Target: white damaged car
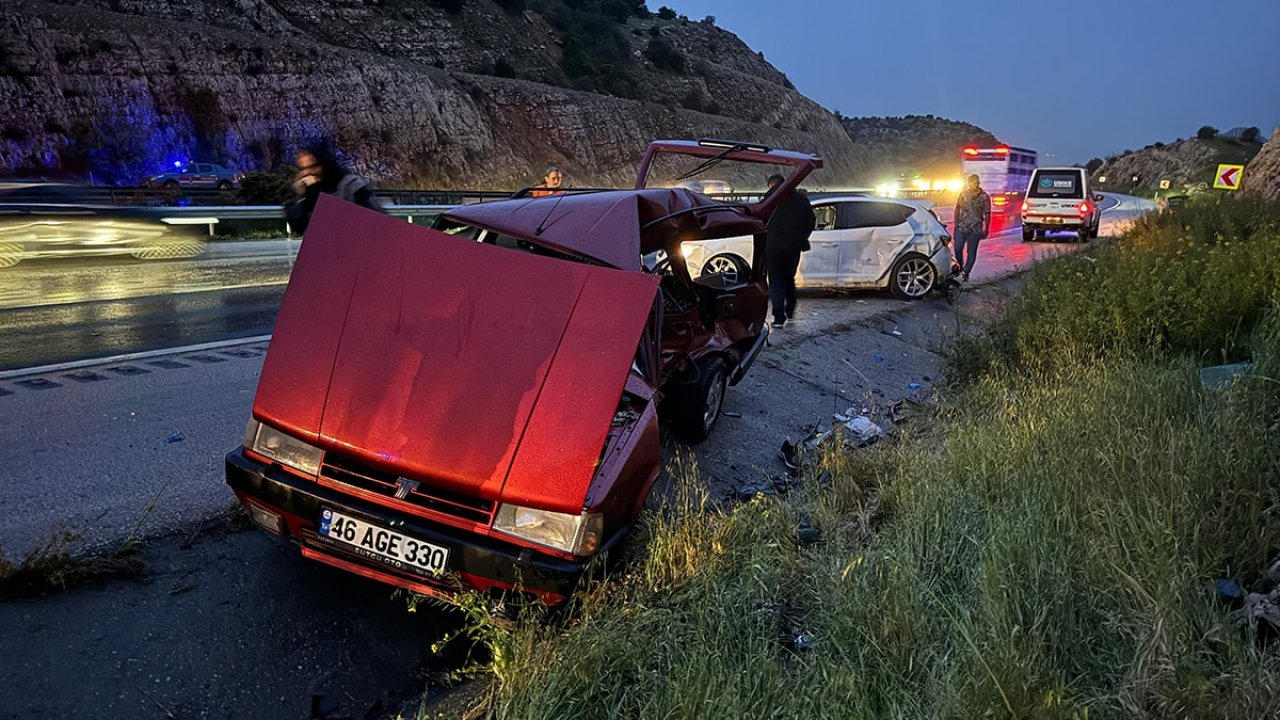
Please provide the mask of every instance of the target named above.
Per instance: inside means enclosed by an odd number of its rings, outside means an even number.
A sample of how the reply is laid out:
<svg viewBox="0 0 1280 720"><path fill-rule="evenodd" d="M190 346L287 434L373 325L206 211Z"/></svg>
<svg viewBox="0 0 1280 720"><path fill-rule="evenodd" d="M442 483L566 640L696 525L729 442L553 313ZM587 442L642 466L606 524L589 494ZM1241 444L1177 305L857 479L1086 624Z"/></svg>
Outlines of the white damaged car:
<svg viewBox="0 0 1280 720"><path fill-rule="evenodd" d="M837 196L811 199L817 222L810 240L811 249L802 255L797 274L797 286L807 288L887 289L895 296L904 299L921 299L936 289L942 289L954 274L950 234L930 209L931 203L869 196ZM695 276L727 272L748 273L753 252L752 237L737 237L725 239L685 243L683 249L690 272Z"/></svg>

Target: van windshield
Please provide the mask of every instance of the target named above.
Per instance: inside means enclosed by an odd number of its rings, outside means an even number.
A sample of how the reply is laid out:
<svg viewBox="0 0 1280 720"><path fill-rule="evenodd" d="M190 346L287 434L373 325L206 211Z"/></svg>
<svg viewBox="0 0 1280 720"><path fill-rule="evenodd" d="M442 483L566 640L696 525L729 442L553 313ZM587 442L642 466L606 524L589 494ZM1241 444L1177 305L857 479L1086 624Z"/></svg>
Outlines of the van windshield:
<svg viewBox="0 0 1280 720"><path fill-rule="evenodd" d="M1038 172L1029 190L1029 196L1035 198L1083 198L1079 173L1072 172Z"/></svg>

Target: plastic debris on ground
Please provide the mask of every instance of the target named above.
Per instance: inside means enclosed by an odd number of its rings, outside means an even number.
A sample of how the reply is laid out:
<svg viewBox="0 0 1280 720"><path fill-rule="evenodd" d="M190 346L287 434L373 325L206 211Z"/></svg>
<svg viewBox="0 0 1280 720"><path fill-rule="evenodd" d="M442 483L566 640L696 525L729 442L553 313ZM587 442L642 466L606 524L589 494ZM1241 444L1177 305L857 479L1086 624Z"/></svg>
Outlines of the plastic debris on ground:
<svg viewBox="0 0 1280 720"><path fill-rule="evenodd" d="M180 433L172 434L165 438L164 442L167 444L171 444L176 442L180 442L185 440L185 436Z"/></svg>
<svg viewBox="0 0 1280 720"><path fill-rule="evenodd" d="M1202 386L1206 389L1212 390L1220 388L1229 384L1239 376L1251 372L1254 368L1253 363L1244 362L1225 365L1206 367L1201 369L1199 375Z"/></svg>

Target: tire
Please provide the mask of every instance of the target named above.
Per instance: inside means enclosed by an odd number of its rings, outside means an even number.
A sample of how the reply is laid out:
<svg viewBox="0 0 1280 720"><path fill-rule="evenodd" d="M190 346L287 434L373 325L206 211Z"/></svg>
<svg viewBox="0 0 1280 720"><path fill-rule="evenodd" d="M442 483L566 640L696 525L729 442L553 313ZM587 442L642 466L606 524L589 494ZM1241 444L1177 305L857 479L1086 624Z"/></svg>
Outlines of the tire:
<svg viewBox="0 0 1280 720"><path fill-rule="evenodd" d="M1082 226L1082 228L1078 231L1077 236L1079 241L1083 243L1089 242L1091 235L1091 230L1086 226Z"/></svg>
<svg viewBox="0 0 1280 720"><path fill-rule="evenodd" d="M723 358L715 355L697 362L697 374L678 386L679 397L675 398L672 426L678 438L687 444L696 444L706 439L720 416L727 387L727 369Z"/></svg>
<svg viewBox="0 0 1280 720"><path fill-rule="evenodd" d="M6 268L11 267L19 263L23 258L23 253L24 247L22 243L8 242L0 242L0 268Z"/></svg>
<svg viewBox="0 0 1280 720"><path fill-rule="evenodd" d="M225 192L233 189L233 185L229 182L224 180L218 182L216 186L217 190Z"/></svg>
<svg viewBox="0 0 1280 720"><path fill-rule="evenodd" d="M733 274L740 278L749 276L751 271L750 264L743 258L733 253L719 253L709 258L703 265L700 272L702 277L718 274Z"/></svg>
<svg viewBox="0 0 1280 720"><path fill-rule="evenodd" d="M1035 230L1031 228L1023 227L1022 232L1022 242L1029 242L1033 240L1035 236Z"/></svg>
<svg viewBox="0 0 1280 720"><path fill-rule="evenodd" d="M907 300L916 300L924 298L936 287L938 279L936 269L928 258L918 253L907 253L897 260L893 266L889 276L889 289L896 298Z"/></svg>
<svg viewBox="0 0 1280 720"><path fill-rule="evenodd" d="M163 188L171 191L179 189L179 183L175 180L169 180L163 183Z"/></svg>

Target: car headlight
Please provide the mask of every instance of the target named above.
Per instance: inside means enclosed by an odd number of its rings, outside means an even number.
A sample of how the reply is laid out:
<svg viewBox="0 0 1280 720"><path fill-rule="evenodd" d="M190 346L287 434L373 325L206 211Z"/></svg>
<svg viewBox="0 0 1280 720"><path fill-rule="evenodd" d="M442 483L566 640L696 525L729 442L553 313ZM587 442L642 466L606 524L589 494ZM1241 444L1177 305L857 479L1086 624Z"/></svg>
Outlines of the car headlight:
<svg viewBox="0 0 1280 720"><path fill-rule="evenodd" d="M581 556L594 554L599 547L603 523L601 514L585 512L577 515L534 509L504 503L499 507L493 526L494 530L535 543Z"/></svg>
<svg viewBox="0 0 1280 720"><path fill-rule="evenodd" d="M323 450L284 433L270 426L251 419L246 428L244 443L246 448L281 464L310 475L318 475Z"/></svg>

